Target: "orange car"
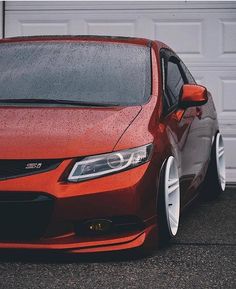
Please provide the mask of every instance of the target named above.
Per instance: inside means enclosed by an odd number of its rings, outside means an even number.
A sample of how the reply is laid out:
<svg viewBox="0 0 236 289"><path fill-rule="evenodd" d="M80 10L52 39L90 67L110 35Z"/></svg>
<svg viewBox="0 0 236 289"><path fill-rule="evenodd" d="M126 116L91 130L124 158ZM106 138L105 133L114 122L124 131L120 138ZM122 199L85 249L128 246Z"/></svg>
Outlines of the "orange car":
<svg viewBox="0 0 236 289"><path fill-rule="evenodd" d="M218 126L217 117L211 94L202 86L198 85L180 58L163 43L144 39L116 37L80 36L32 37L4 39L0 41L0 226L0 248L61 250L74 253L109 251L139 247L151 248L160 243L164 244L177 233L181 211L194 200L200 188L206 198L215 198L225 189L224 145Z"/></svg>

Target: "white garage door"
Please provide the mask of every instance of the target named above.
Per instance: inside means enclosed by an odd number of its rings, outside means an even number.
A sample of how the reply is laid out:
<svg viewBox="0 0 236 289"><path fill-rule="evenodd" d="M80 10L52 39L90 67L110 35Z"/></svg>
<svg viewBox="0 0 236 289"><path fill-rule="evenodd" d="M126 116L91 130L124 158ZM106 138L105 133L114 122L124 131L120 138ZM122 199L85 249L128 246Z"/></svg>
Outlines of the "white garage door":
<svg viewBox="0 0 236 289"><path fill-rule="evenodd" d="M198 82L207 86L212 92L218 112L221 129L225 139L227 163L227 181L236 182L236 64L236 3L231 2L175 3L156 3L144 1L142 2L110 2L102 4L94 2L90 3L68 2L6 2L5 35L8 37L22 35L65 34L96 34L117 35L146 37L163 41L170 45L183 59L195 76Z"/></svg>

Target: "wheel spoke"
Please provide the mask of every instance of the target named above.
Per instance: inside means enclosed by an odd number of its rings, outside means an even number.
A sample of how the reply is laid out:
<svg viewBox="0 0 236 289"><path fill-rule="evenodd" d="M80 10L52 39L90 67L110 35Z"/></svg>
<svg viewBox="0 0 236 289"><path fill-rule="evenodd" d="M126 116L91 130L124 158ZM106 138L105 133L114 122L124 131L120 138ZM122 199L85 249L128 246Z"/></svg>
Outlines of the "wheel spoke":
<svg viewBox="0 0 236 289"><path fill-rule="evenodd" d="M222 148L219 148L218 155L220 159L224 154L224 147L220 147Z"/></svg>
<svg viewBox="0 0 236 289"><path fill-rule="evenodd" d="M179 179L177 178L173 179L172 179L168 181L168 194L170 194L176 191L179 187Z"/></svg>
<svg viewBox="0 0 236 289"><path fill-rule="evenodd" d="M175 227L179 226L178 225L178 221L177 220L169 210L169 217L171 224Z"/></svg>
<svg viewBox="0 0 236 289"><path fill-rule="evenodd" d="M223 183L225 182L225 177L222 175L220 175L220 178Z"/></svg>

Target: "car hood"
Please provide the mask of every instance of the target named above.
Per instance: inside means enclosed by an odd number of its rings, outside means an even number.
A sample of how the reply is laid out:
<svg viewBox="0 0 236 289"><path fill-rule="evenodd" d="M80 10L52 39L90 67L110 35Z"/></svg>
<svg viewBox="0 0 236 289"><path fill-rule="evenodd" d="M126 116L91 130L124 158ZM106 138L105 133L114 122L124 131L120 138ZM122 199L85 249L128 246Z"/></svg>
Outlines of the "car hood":
<svg viewBox="0 0 236 289"><path fill-rule="evenodd" d="M69 158L104 153L112 151L117 142L124 132L141 110L141 106L135 106L122 108L121 107L111 108L90 108L82 107L78 108L38 107L0 107L0 159L42 159Z"/></svg>

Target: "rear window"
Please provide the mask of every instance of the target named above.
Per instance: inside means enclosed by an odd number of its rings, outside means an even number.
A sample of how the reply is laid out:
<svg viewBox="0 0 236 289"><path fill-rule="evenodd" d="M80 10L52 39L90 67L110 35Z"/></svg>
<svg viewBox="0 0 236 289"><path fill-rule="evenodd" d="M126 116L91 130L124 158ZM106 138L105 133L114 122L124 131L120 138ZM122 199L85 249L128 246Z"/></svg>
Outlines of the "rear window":
<svg viewBox="0 0 236 289"><path fill-rule="evenodd" d="M141 104L148 100L151 93L151 77L150 48L145 46L129 44L96 42L65 42L41 42L5 43L0 45L0 99L48 99L93 102L104 104L137 105Z"/></svg>

